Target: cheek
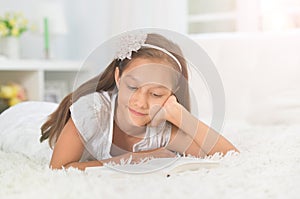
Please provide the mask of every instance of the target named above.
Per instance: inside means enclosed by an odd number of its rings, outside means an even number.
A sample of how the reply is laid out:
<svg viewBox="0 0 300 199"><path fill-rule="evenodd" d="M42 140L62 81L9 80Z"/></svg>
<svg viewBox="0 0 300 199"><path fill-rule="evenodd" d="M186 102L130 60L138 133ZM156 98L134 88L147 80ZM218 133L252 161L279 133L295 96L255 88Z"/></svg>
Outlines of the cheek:
<svg viewBox="0 0 300 199"><path fill-rule="evenodd" d="M153 98L149 100L149 103L150 107L155 106L157 106L162 107L166 101L167 101L168 97L162 97L160 98Z"/></svg>
<svg viewBox="0 0 300 199"><path fill-rule="evenodd" d="M122 87L122 86L119 87L118 96L118 103L121 104L128 104L129 102L130 97L131 93L126 90L127 89Z"/></svg>
<svg viewBox="0 0 300 199"><path fill-rule="evenodd" d="M135 95L136 93L136 91L133 91L129 89L125 86L121 86L119 87L118 98L119 98L118 101L119 104L128 105L130 105L134 100L137 96Z"/></svg>

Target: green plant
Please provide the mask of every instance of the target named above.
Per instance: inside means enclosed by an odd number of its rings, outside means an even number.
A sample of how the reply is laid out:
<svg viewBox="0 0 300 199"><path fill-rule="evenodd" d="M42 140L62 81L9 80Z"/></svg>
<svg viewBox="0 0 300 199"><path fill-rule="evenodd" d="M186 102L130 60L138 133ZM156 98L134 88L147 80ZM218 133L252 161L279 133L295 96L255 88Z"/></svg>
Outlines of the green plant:
<svg viewBox="0 0 300 199"><path fill-rule="evenodd" d="M4 17L0 17L0 37L10 37L8 36L19 37L23 33L28 30L28 20L24 17L22 13L18 12L9 12L5 13Z"/></svg>

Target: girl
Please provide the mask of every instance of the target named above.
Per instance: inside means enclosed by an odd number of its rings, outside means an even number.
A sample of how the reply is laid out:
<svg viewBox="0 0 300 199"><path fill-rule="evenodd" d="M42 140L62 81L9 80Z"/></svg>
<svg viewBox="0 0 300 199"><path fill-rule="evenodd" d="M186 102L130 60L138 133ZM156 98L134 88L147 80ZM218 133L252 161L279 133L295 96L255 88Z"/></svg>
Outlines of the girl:
<svg viewBox="0 0 300 199"><path fill-rule="evenodd" d="M159 34L139 34L141 35L124 37L120 46L120 51L116 53L116 57L101 74L88 81L64 98L56 110L41 127L42 133L41 142L48 139L53 152L50 164L51 168L56 169L74 167L84 170L86 167L99 166L111 161L118 163L122 159L132 158L132 162L138 162L141 158L150 157L175 157L175 153L191 155L201 157L219 152L224 154L230 150L238 151L229 141L193 116L190 112L187 67L179 47Z"/></svg>

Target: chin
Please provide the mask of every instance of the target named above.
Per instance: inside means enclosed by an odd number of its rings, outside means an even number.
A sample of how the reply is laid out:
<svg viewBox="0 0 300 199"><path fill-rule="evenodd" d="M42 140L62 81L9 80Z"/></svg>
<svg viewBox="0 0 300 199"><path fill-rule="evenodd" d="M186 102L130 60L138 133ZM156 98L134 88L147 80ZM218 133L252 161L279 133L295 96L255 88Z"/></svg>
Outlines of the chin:
<svg viewBox="0 0 300 199"><path fill-rule="evenodd" d="M137 120L131 119L131 123L135 126L139 127L143 127L147 125L149 122L145 121L146 120L140 121L142 120Z"/></svg>

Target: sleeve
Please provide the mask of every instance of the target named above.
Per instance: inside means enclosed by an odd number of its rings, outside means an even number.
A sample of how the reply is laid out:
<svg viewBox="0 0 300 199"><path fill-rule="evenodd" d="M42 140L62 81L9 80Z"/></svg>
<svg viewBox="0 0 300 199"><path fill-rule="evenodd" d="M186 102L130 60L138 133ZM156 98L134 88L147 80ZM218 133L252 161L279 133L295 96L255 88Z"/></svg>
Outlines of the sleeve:
<svg viewBox="0 0 300 199"><path fill-rule="evenodd" d="M108 119L104 116L108 114L102 114L108 112L107 103L108 105L106 98L100 95L102 94L96 92L95 93L89 94L80 98L74 103L70 106L71 117L77 129L85 142L88 142L95 137L97 133L101 132L102 128L106 125L104 121Z"/></svg>

